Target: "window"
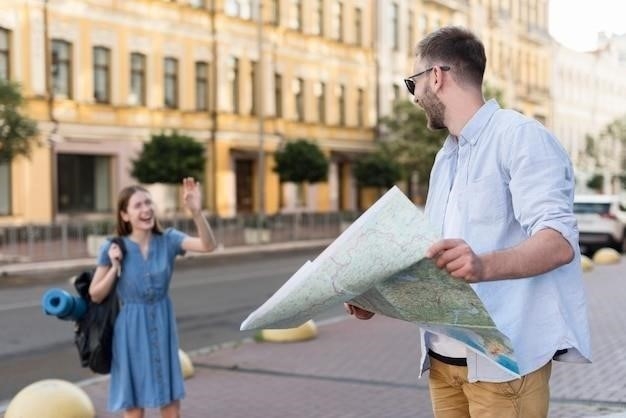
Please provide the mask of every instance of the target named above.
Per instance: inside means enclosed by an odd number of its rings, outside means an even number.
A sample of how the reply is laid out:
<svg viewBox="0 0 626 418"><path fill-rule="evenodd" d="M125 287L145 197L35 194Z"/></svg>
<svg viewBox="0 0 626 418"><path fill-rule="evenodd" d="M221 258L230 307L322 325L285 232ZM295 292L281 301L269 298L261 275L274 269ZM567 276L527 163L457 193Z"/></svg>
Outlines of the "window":
<svg viewBox="0 0 626 418"><path fill-rule="evenodd" d="M9 161L0 161L0 216L7 215L11 215L11 199L12 195L11 180L11 165Z"/></svg>
<svg viewBox="0 0 626 418"><path fill-rule="evenodd" d="M319 122L323 124L326 123L326 86L324 82L320 82L318 85L318 90L316 91L317 97L317 102L318 118Z"/></svg>
<svg viewBox="0 0 626 418"><path fill-rule="evenodd" d="M277 118L281 118L283 116L282 95L282 76L278 73L274 73L274 89L275 109L275 113Z"/></svg>
<svg viewBox="0 0 626 418"><path fill-rule="evenodd" d="M93 94L94 100L98 103L110 103L110 51L108 48L100 47L94 47L93 50Z"/></svg>
<svg viewBox="0 0 626 418"><path fill-rule="evenodd" d="M280 0L272 0L270 6L270 21L273 25L278 26L280 23Z"/></svg>
<svg viewBox="0 0 626 418"><path fill-rule="evenodd" d="M397 51L399 48L399 9L397 3L392 3L390 11L390 30L391 46L394 51Z"/></svg>
<svg viewBox="0 0 626 418"><path fill-rule="evenodd" d="M174 58L169 57L164 59L164 104L166 108L174 109L178 107L178 60Z"/></svg>
<svg viewBox="0 0 626 418"><path fill-rule="evenodd" d="M10 77L10 31L0 27L0 79L8 80Z"/></svg>
<svg viewBox="0 0 626 418"><path fill-rule="evenodd" d="M339 117L338 124L341 126L345 126L346 122L346 116L345 107L346 103L345 98L345 86L341 85L340 85L338 89L338 105Z"/></svg>
<svg viewBox="0 0 626 418"><path fill-rule="evenodd" d="M291 0L290 21L290 27L295 30L302 31L302 4L301 0Z"/></svg>
<svg viewBox="0 0 626 418"><path fill-rule="evenodd" d="M340 1L336 1L333 3L332 14L332 34L333 38L339 41L343 41L343 6Z"/></svg>
<svg viewBox="0 0 626 418"><path fill-rule="evenodd" d="M240 15L239 15L242 19L251 20L253 15L252 8L252 0L240 0L239 2L241 5L240 11Z"/></svg>
<svg viewBox="0 0 626 418"><path fill-rule="evenodd" d="M233 113L239 113L239 60L234 57L230 57L229 63L228 74L228 81L230 85L231 99L232 109Z"/></svg>
<svg viewBox="0 0 626 418"><path fill-rule="evenodd" d="M362 10L359 8L355 8L354 25L355 34L354 43L359 46L362 45Z"/></svg>
<svg viewBox="0 0 626 418"><path fill-rule="evenodd" d="M224 9L226 14L230 16L233 16L238 17L240 14L240 10L241 8L238 0L226 0L225 9Z"/></svg>
<svg viewBox="0 0 626 418"><path fill-rule="evenodd" d="M71 79L72 76L71 69L72 64L71 59L71 43L61 40L52 40L52 64L51 69L52 73L53 95L68 98L72 98Z"/></svg>
<svg viewBox="0 0 626 418"><path fill-rule="evenodd" d="M365 98L364 97L364 90L360 88L359 88L357 92L357 125L360 127L364 126L364 118L365 106L364 102Z"/></svg>
<svg viewBox="0 0 626 418"><path fill-rule="evenodd" d="M140 53L131 53L131 60L130 67L131 65L130 86L130 96L129 103L132 105L139 105L146 106L146 56Z"/></svg>
<svg viewBox="0 0 626 418"><path fill-rule="evenodd" d="M297 78L294 87L294 97L295 101L296 121L304 121L304 80L300 78Z"/></svg>
<svg viewBox="0 0 626 418"><path fill-rule="evenodd" d="M58 178L58 200L59 212L65 213L72 212L109 212L112 208L110 179L111 175L111 159L107 156L86 155L78 154L57 154Z"/></svg>
<svg viewBox="0 0 626 418"><path fill-rule="evenodd" d="M206 62L196 62L195 67L196 76L195 85L195 90L196 110L200 111L204 111L208 110L208 71L209 67Z"/></svg>
<svg viewBox="0 0 626 418"><path fill-rule="evenodd" d="M189 0L189 5L196 8L204 8L205 6L205 0Z"/></svg>
<svg viewBox="0 0 626 418"><path fill-rule="evenodd" d="M324 21L323 4L323 0L317 0L315 4L315 9L313 19L314 19L313 26L313 32L314 34L323 36L324 32Z"/></svg>
<svg viewBox="0 0 626 418"><path fill-rule="evenodd" d="M259 69L259 65L258 61L251 61L250 84L250 98L251 102L250 115L258 115L258 108L257 97L258 99L257 90L259 85L258 82L258 77L260 76Z"/></svg>

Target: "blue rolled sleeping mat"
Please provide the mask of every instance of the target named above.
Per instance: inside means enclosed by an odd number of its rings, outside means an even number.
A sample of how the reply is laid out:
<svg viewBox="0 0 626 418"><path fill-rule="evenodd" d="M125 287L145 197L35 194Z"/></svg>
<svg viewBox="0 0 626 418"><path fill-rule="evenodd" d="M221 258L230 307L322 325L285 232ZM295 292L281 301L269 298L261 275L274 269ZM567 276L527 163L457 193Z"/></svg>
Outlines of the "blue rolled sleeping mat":
<svg viewBox="0 0 626 418"><path fill-rule="evenodd" d="M43 294L41 302L44 313L47 315L55 316L60 319L65 320L78 321L85 313L87 309L87 301L79 296L75 296L62 289L53 288L48 290Z"/></svg>

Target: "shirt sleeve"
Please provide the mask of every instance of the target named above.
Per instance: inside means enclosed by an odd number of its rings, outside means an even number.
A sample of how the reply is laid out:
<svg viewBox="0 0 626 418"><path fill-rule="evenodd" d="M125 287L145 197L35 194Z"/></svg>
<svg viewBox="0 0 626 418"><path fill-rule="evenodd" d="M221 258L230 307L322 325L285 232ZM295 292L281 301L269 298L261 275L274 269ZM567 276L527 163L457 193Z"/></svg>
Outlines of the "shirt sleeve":
<svg viewBox="0 0 626 418"><path fill-rule="evenodd" d="M174 256L179 255L183 255L186 253L182 248L182 242L188 235L174 228L168 228L164 233L166 240L168 248L168 252Z"/></svg>
<svg viewBox="0 0 626 418"><path fill-rule="evenodd" d="M509 187L511 192L513 207L516 218L529 236L543 229L550 228L560 232L574 249L578 249L578 233L576 219L573 213L574 181L573 169L569 157L556 138L541 125L535 121L525 123L515 128L512 139L514 142L508 157L508 164L510 179Z"/></svg>
<svg viewBox="0 0 626 418"><path fill-rule="evenodd" d="M97 265L100 266L110 266L111 264L110 257L109 259L108 251L111 245L111 241L107 238L100 246L98 252L97 261Z"/></svg>

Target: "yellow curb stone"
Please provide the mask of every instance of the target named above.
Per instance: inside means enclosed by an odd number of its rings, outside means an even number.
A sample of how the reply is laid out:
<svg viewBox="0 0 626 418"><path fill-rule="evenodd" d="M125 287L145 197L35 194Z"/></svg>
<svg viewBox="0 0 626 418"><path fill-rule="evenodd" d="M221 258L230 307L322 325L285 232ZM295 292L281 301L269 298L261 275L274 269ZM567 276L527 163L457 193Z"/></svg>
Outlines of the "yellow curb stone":
<svg viewBox="0 0 626 418"><path fill-rule="evenodd" d="M194 367L192 362L189 357L183 350L179 349L178 353L182 371L184 379L191 378L194 374Z"/></svg>
<svg viewBox="0 0 626 418"><path fill-rule="evenodd" d="M315 338L317 335L317 327L312 319L296 328L278 329L265 329L261 331L259 337L262 341L273 342L294 342L303 341Z"/></svg>
<svg viewBox="0 0 626 418"><path fill-rule="evenodd" d="M91 400L85 392L77 386L67 381L56 379L46 379L31 384L25 387L19 392L14 397L9 404L5 413L4 418L24 418L28 417L47 418L66 418L70 417L85 418L91 418L95 417L95 409Z"/></svg>
<svg viewBox="0 0 626 418"><path fill-rule="evenodd" d="M594 269L594 264L592 260L588 257L584 255L581 255L581 264L583 272L588 272Z"/></svg>
<svg viewBox="0 0 626 418"><path fill-rule="evenodd" d="M610 248L602 248L595 252L593 258L593 262L598 265L603 264L615 264L620 262L621 256L617 250Z"/></svg>

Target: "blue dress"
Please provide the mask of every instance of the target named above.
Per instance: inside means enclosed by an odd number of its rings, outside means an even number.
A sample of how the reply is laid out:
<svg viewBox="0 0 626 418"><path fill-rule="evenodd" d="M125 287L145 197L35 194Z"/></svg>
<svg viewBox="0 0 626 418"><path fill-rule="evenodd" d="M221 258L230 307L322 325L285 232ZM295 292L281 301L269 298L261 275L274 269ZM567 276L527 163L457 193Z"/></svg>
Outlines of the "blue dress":
<svg viewBox="0 0 626 418"><path fill-rule="evenodd" d="M122 271L117 283L117 293L122 303L122 307L114 328L113 352L108 403L108 409L112 412L130 408L158 408L183 398L185 394L183 378L178 353L179 347L175 317L168 291L176 256L183 253L181 244L186 235L178 230L169 228L161 235L153 234L149 244L148 255L145 259L138 245L127 237L123 237L127 251L122 263ZM108 254L110 242L106 242L100 249L97 265L110 265Z"/></svg>

